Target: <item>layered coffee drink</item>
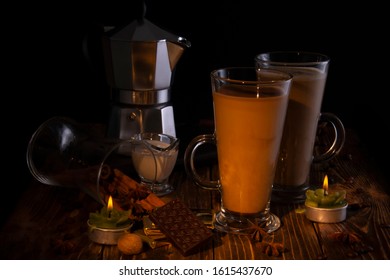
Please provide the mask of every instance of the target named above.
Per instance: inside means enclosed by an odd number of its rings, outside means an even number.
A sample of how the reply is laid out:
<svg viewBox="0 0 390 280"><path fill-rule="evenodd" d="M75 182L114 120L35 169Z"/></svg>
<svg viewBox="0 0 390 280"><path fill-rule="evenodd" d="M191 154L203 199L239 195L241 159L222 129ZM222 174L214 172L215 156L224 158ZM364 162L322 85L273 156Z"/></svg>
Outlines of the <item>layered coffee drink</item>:
<svg viewBox="0 0 390 280"><path fill-rule="evenodd" d="M303 202L305 198L305 192L309 187L309 176L312 163L317 163L329 160L339 153L343 146L345 138L345 131L342 122L335 114L328 112L320 112L326 83L330 58L324 54L301 51L276 51L274 52L262 53L255 56L255 61L258 72L271 69L285 72L293 76L292 80L286 117L278 159L273 188L273 200L289 202ZM317 135L318 123L331 124L334 134L328 140L329 145L322 148L320 152L314 154L314 148Z"/></svg>
<svg viewBox="0 0 390 280"><path fill-rule="evenodd" d="M284 188L302 186L306 184L307 179L313 159L313 151L317 128L326 80L327 74L312 68L303 68L295 69L283 68L293 75L293 79L290 94L280 151L274 183L275 187L283 186Z"/></svg>

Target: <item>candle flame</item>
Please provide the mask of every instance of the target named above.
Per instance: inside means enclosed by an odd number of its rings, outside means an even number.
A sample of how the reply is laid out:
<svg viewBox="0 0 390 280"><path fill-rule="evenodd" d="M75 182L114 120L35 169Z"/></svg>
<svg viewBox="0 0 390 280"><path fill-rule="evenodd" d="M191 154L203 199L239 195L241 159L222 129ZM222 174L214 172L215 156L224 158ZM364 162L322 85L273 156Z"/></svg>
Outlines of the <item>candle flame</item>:
<svg viewBox="0 0 390 280"><path fill-rule="evenodd" d="M111 211L113 208L113 202L112 197L110 194L107 206L107 210Z"/></svg>
<svg viewBox="0 0 390 280"><path fill-rule="evenodd" d="M323 183L324 195L328 195L328 179L327 175L325 175Z"/></svg>

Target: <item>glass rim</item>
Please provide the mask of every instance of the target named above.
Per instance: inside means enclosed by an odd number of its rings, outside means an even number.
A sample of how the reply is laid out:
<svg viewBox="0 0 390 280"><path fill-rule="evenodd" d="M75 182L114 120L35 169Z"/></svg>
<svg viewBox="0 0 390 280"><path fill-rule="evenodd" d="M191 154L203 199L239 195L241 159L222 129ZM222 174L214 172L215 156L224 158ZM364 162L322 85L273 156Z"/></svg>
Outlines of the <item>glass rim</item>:
<svg viewBox="0 0 390 280"><path fill-rule="evenodd" d="M327 55L319 52L303 51L272 51L260 53L255 56L255 62L261 63L262 62L267 63L278 66L291 66L314 65L326 64L330 61L330 57ZM276 59L270 59L271 54L274 56L279 54L280 58Z"/></svg>
<svg viewBox="0 0 390 280"><path fill-rule="evenodd" d="M220 68L213 70L210 74L211 78L226 82L232 83L243 84L269 84L285 82L291 81L293 77L291 74L284 71L272 69L260 69L255 66L233 66L227 67ZM247 79L249 78L241 79L238 78L224 77L217 74L223 71L229 71L231 70L252 70L257 75L253 77L258 77L257 74L259 71L264 73L265 72L277 74L271 77L266 77L266 79Z"/></svg>

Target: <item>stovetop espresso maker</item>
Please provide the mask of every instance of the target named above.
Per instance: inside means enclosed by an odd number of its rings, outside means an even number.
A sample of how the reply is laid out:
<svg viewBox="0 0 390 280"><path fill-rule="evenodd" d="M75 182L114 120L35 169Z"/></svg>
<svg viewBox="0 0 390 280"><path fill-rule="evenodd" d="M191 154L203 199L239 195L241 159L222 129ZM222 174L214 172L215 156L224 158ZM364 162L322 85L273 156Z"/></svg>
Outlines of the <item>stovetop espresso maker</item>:
<svg viewBox="0 0 390 280"><path fill-rule="evenodd" d="M107 133L109 137L127 139L136 133L143 132L156 132L176 136L174 112L171 102L171 85L176 64L182 55L185 49L190 47L191 43L186 39L170 33L156 26L145 18L146 6L143 7L142 16L119 30L107 31L103 45L106 73L108 82L111 89L111 97L112 101Z"/></svg>

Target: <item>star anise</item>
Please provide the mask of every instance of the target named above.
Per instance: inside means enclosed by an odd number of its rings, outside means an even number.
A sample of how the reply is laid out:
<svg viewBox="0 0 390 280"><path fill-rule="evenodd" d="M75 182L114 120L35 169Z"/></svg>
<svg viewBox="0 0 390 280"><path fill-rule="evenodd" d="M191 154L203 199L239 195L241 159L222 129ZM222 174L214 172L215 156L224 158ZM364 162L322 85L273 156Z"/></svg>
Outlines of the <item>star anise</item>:
<svg viewBox="0 0 390 280"><path fill-rule="evenodd" d="M262 228L258 225L252 223L253 232L251 236L255 243L255 247L260 249L260 253L261 252L269 256L278 257L285 251L284 245L282 243L274 242L273 239L274 236L268 233Z"/></svg>
<svg viewBox="0 0 390 280"><path fill-rule="evenodd" d="M278 257L285 251L284 245L282 243L272 242L260 241L262 242L257 242L255 245L261 252L269 256Z"/></svg>
<svg viewBox="0 0 390 280"><path fill-rule="evenodd" d="M331 240L341 242L346 245L350 246L354 253L361 254L368 253L366 252L374 251L372 247L364 243L361 236L355 233L353 233L348 231L344 231L342 232L335 232L329 235L329 236Z"/></svg>
<svg viewBox="0 0 390 280"><path fill-rule="evenodd" d="M346 231L342 231L344 232L335 232L329 235L330 239L334 240L335 241L339 241L348 245L356 244L357 243L361 243L362 241L361 237L358 235L357 234Z"/></svg>
<svg viewBox="0 0 390 280"><path fill-rule="evenodd" d="M260 242L263 241L264 237L269 234L261 228L255 225L253 225L254 229L253 234L252 232L251 236L254 241Z"/></svg>
<svg viewBox="0 0 390 280"><path fill-rule="evenodd" d="M76 246L76 244L73 240L55 239L56 240L51 240L51 245L52 245L55 252L59 254L64 255L69 254L73 252Z"/></svg>

